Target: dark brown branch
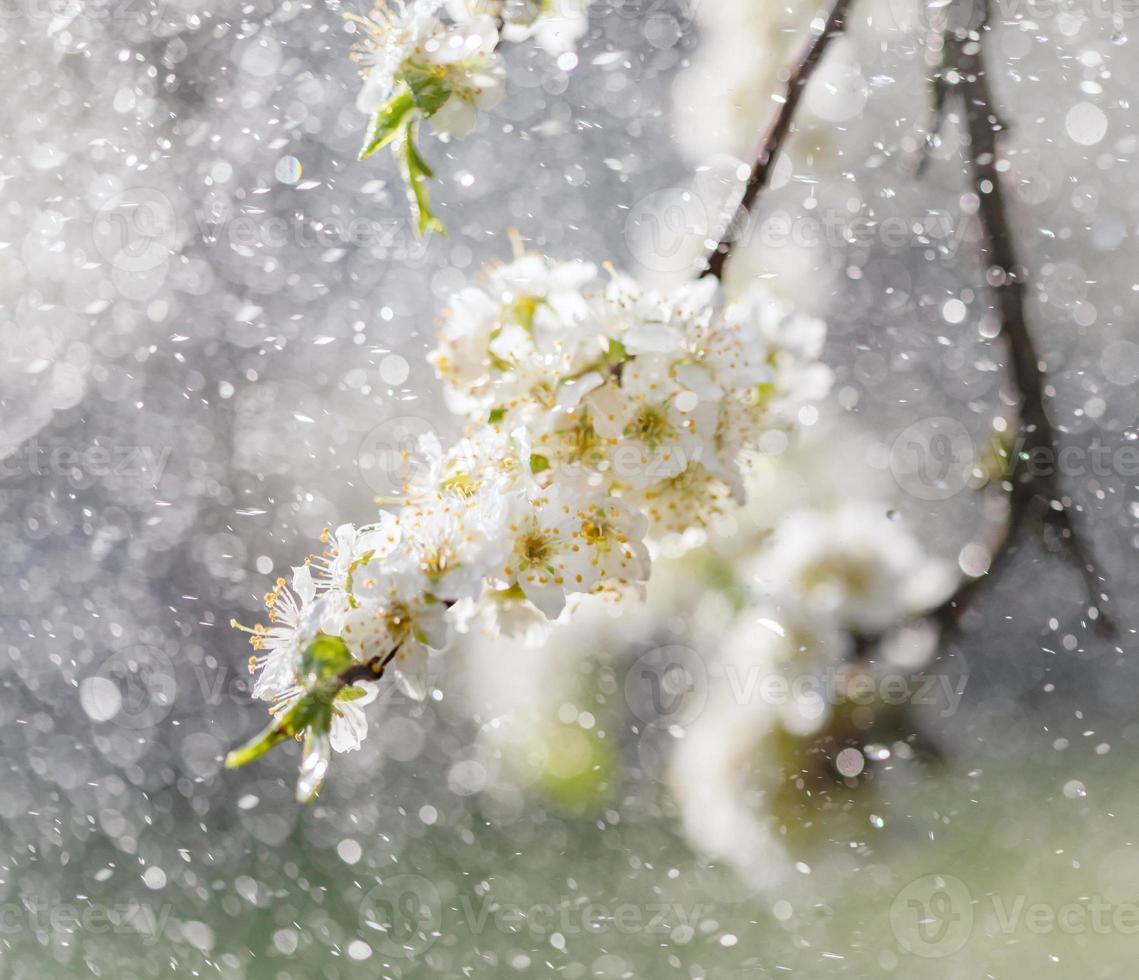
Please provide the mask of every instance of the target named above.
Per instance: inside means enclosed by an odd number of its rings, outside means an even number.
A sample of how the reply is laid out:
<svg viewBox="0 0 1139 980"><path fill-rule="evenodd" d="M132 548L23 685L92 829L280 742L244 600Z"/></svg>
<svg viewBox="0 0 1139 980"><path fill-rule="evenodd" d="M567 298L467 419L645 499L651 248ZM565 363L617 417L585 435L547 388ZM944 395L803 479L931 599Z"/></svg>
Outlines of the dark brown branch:
<svg viewBox="0 0 1139 980"><path fill-rule="evenodd" d="M347 686L360 681L377 681L383 677L386 669L402 648L403 644L402 640L394 645L387 653L373 657L369 660L357 663L344 671L337 677L338 683L337 692ZM449 609L455 605L455 600L446 600L442 602L444 608Z"/></svg>
<svg viewBox="0 0 1139 980"><path fill-rule="evenodd" d="M367 661L356 664L346 670L339 675L339 690L359 681L377 681L383 677L386 668L402 647L398 643L394 648L384 655L374 657Z"/></svg>
<svg viewBox="0 0 1139 980"><path fill-rule="evenodd" d="M747 224L750 211L759 193L769 182L775 160L789 134L797 106L806 87L829 42L842 33L851 0L834 0L822 31L812 37L796 62L788 78L784 100L761 141L756 160L740 202L721 240L710 254L701 276L712 276L720 279L726 262L738 237L742 234Z"/></svg>
<svg viewBox="0 0 1139 980"><path fill-rule="evenodd" d="M988 0L982 0L982 21L976 31L946 32L944 66L953 69L953 84L947 86L942 71L934 81L935 101L957 95L963 108L968 139L967 161L979 203L979 216L985 242L986 284L993 294L1000 330L1009 351L1009 380L1019 402L1019 455L1030 460L1040 450L1057 459L1060 441L1045 411L1045 373L1026 318L1026 270L1018 260L999 176L997 135L1007 129L996 110L986 70L982 38L988 27ZM1090 615L1099 630L1111 636L1115 628L1105 608L1106 600L1092 550L1074 524L1053 467L1048 472L1020 471L1014 458L1009 475L1009 516L1006 530L990 548L991 562L987 575L965 581L934 615L944 625L954 627L977 595L992 581L1026 536L1049 527L1058 532L1069 561L1081 575L1087 594Z"/></svg>

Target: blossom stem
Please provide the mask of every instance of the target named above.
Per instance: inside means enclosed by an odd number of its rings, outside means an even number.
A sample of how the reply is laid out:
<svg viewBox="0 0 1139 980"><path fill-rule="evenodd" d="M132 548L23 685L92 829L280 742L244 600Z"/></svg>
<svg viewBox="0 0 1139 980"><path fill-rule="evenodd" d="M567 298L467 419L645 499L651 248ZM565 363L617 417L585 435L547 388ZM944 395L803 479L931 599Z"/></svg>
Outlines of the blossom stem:
<svg viewBox="0 0 1139 980"><path fill-rule="evenodd" d="M701 276L711 276L722 280L724 267L737 241L742 238L747 228L750 212L759 194L769 183L776 158L788 136L801 97L828 44L843 32L851 0L834 0L821 30L815 33L804 48L789 74L784 95L775 116L761 140L759 149L742 197L721 239L709 256Z"/></svg>

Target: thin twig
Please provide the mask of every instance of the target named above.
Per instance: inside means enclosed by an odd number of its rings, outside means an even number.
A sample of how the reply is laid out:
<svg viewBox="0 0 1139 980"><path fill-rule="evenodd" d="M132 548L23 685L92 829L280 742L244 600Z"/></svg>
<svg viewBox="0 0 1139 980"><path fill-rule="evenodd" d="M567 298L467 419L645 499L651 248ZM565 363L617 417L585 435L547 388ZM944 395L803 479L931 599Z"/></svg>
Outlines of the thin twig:
<svg viewBox="0 0 1139 980"><path fill-rule="evenodd" d="M931 96L930 117L916 169L917 177L923 175L928 165L944 124L945 110L949 85L946 77L947 67L947 47L945 43L945 31L932 33L927 43L927 55L932 58L936 54L936 65L930 73L930 92Z"/></svg>
<svg viewBox="0 0 1139 980"><path fill-rule="evenodd" d="M788 135L800 99L829 42L843 32L846 16L851 0L834 0L822 30L810 39L794 66L789 76L783 101L761 141L756 160L740 202L720 241L710 254L701 276L712 276L720 279L726 262L738 237L743 233L751 209L759 193L769 182L774 162Z"/></svg>
<svg viewBox="0 0 1139 980"><path fill-rule="evenodd" d="M976 31L949 32L945 36L946 65L954 70L953 84L945 89L945 96L958 95L963 107L968 137L967 161L977 195L986 257L986 282L994 297L1002 336L1009 350L1009 380L1019 403L1019 455L1030 460L1038 450L1056 458L1060 442L1045 410L1045 373L1025 316L1026 271L1017 258L1008 212L999 179L997 135L1007 128L997 113L989 84L981 38L988 29L989 0L981 0L983 17ZM1073 522L1054 468L1045 473L1036 468L1019 472L1013 459L1007 529L988 550L992 560L986 575L968 580L932 615L945 626L955 627L973 600L1005 565L1026 535L1050 527L1057 531L1069 560L1081 575L1088 597L1090 617L1101 632L1114 636L1115 626L1105 607L1103 584L1090 546Z"/></svg>

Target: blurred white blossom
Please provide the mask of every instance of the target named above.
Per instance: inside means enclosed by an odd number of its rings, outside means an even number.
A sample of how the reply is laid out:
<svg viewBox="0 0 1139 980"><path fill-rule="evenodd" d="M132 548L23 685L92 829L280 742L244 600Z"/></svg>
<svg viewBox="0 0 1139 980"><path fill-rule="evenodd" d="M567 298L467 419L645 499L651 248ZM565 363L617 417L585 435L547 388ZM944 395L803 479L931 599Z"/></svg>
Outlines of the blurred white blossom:
<svg viewBox="0 0 1139 980"><path fill-rule="evenodd" d="M789 611L827 617L848 630L871 632L883 630L900 619L931 609L950 594L957 578L949 564L930 557L907 529L888 515L888 508L863 501L850 501L829 512L802 510L789 513L776 529L769 548L765 549L747 571L747 583L758 599L777 600Z"/></svg>

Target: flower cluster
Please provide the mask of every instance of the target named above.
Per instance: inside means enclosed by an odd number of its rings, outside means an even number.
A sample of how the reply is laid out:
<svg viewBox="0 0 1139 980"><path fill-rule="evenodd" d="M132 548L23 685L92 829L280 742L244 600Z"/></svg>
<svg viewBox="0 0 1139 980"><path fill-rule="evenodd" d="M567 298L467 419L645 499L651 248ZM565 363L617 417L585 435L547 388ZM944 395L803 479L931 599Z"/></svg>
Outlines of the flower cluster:
<svg viewBox="0 0 1139 980"><path fill-rule="evenodd" d="M498 49L502 40L519 41L530 39L555 56L569 52L587 27L586 9L590 0L380 0L369 18L354 18L366 34L355 52L365 71L356 107L372 119L360 156L362 160L390 143L400 163L422 233L443 228L431 210L425 182L434 174L415 146L419 121L427 119L443 140L463 137L473 128L478 109L491 109L503 96L505 71Z"/></svg>
<svg viewBox="0 0 1139 980"><path fill-rule="evenodd" d="M616 273L604 284L590 265L525 257L487 273L486 287L467 289L454 297L432 358L453 403L475 421L465 437L447 452L432 437L421 440L421 459L396 506L365 527L344 526L326 535L327 551L295 570L291 590L281 581L267 598L271 624L252 630L258 696L276 701L276 720L264 734L228 759L231 766L252 760L288 736L304 734L307 744L299 795L309 799L321 785L331 749L356 749L365 730L359 699L389 667L408 694L424 695L428 650L443 651L454 631L465 631L475 620L513 635L560 616L573 595L617 597L643 586L649 575L648 537L700 527L732 494L742 500L741 462L770 429L791 427L801 406L824 393L830 376L816 361L825 328L765 306L759 293L725 307L714 279L666 293L648 292Z"/></svg>
<svg viewBox="0 0 1139 980"><path fill-rule="evenodd" d="M579 262L552 264L534 256L491 271L484 286L465 289L451 300L432 359L453 411L504 427L524 426L543 465L575 471L647 514L655 537L704 526L731 500L743 502L742 465L749 450L760 448L764 434L814 419L813 402L825 396L832 378L819 359L826 328L818 319L791 314L757 286L736 302L724 305L717 280L710 277L668 292L651 291L615 272L602 282L594 266Z"/></svg>

